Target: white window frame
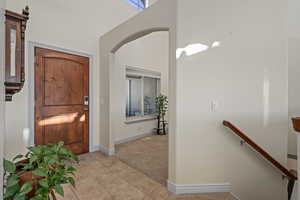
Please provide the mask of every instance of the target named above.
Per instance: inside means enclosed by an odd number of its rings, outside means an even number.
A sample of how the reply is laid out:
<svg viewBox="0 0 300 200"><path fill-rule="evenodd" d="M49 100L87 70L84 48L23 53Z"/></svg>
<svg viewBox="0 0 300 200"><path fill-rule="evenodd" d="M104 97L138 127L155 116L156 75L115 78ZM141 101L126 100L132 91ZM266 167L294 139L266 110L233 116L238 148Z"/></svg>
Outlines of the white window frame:
<svg viewBox="0 0 300 200"><path fill-rule="evenodd" d="M128 117L126 115L127 110L126 101L125 103L125 123L133 123L141 121L152 120L157 118L157 115L155 114L145 115L144 112L144 79L145 77L149 78L153 78L157 79L157 94L155 95L159 96L161 92L161 73L159 72L148 70L143 69L135 67L127 66L126 67L126 71L125 76L126 84L125 82L126 88L126 99L127 101L128 96L128 92L129 88L127 82L128 78L129 80L131 78L127 76L135 77L134 76L141 78L141 94L142 98L141 103L141 114L140 116Z"/></svg>

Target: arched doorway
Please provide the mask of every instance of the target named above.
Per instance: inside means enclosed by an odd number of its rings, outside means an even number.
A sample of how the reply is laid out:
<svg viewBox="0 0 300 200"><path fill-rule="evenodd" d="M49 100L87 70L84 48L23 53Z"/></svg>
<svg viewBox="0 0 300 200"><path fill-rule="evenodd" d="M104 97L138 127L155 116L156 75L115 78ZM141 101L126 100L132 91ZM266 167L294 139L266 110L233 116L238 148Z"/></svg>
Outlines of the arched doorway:
<svg viewBox="0 0 300 200"><path fill-rule="evenodd" d="M176 2L169 0L164 1L160 1L131 19L117 27L110 32L104 35L100 39L100 95L99 99L100 109L100 148L108 154L113 156L114 152L114 136L111 130L112 122L111 109L113 105L111 103L111 76L115 63L115 52L125 44L151 33L159 31L169 31L169 101L169 132L172 134L169 134L169 161L168 180L174 182L176 178L176 147L175 149L176 141L176 61Z"/></svg>
<svg viewBox="0 0 300 200"><path fill-rule="evenodd" d="M160 31L151 33L128 43L124 45L115 52L115 63L111 77L111 102L113 106L111 108L111 118L112 122L111 131L114 138L115 146L115 156L130 166L142 172L157 182L166 185L168 177L168 128L167 124L168 118L168 111L162 120L160 120L158 129L158 115L156 101L157 96L161 98L168 97L168 85L169 79L168 75L169 69L169 31Z"/></svg>

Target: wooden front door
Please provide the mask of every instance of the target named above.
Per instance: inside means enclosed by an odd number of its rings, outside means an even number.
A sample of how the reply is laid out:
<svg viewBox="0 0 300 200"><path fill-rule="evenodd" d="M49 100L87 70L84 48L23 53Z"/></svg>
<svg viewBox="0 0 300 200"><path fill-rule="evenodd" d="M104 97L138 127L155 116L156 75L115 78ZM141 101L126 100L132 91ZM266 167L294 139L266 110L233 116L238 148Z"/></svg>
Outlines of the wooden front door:
<svg viewBox="0 0 300 200"><path fill-rule="evenodd" d="M89 149L89 113L88 109L89 87L89 58L60 52L52 50L39 48L35 48L35 145L43 145L52 144L62 140L65 144L65 147L77 154L86 153Z"/></svg>

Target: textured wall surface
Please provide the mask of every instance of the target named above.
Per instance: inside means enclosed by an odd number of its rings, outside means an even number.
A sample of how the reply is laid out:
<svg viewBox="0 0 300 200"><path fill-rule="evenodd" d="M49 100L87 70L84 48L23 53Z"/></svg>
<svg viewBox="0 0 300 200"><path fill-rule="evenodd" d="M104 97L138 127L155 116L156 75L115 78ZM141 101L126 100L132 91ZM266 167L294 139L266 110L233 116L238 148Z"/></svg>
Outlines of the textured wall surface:
<svg viewBox="0 0 300 200"><path fill-rule="evenodd" d="M300 94L299 96L300 84L299 78L300 76L300 59L299 55L300 45L300 25L299 16L300 2L296 0L289 0L288 13L288 54L289 76L289 119L293 117L300 117ZM292 124L290 120L289 142L288 143L288 153L293 155L297 155L297 143L296 134L293 129Z"/></svg>
<svg viewBox="0 0 300 200"><path fill-rule="evenodd" d="M233 191L241 200L280 200L284 199L285 189L281 178L281 174L249 148L240 146L239 139L222 126L222 120L230 120L280 162L286 164L288 124L288 98L287 35L286 31L287 1L283 0L255 0L249 1L229 0L225 1L211 0L194 0L184 1L178 0L178 24L177 28L178 48L183 48L187 51L177 60L178 75L177 112L178 120L177 127L178 177L177 184L193 184L232 183Z"/></svg>

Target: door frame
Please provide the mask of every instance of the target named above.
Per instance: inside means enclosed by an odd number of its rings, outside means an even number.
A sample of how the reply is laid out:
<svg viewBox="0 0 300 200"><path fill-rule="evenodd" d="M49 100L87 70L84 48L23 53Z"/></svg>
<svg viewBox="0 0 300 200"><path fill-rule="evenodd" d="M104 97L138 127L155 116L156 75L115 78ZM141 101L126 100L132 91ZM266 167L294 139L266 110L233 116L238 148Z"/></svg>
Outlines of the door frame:
<svg viewBox="0 0 300 200"><path fill-rule="evenodd" d="M27 123L29 127L30 131L29 142L28 146L34 145L35 127L35 112L34 108L35 100L34 96L35 92L35 69L34 71L35 65L35 47L58 51L63 53L67 53L75 55L82 56L89 58L89 152L93 152L95 148L94 147L93 138L94 134L93 130L94 130L93 116L95 108L94 100L93 85L93 79L94 67L93 69L94 60L93 56L90 54L72 50L50 45L38 43L39 42L28 41L28 65L26 74L28 74L28 116Z"/></svg>

